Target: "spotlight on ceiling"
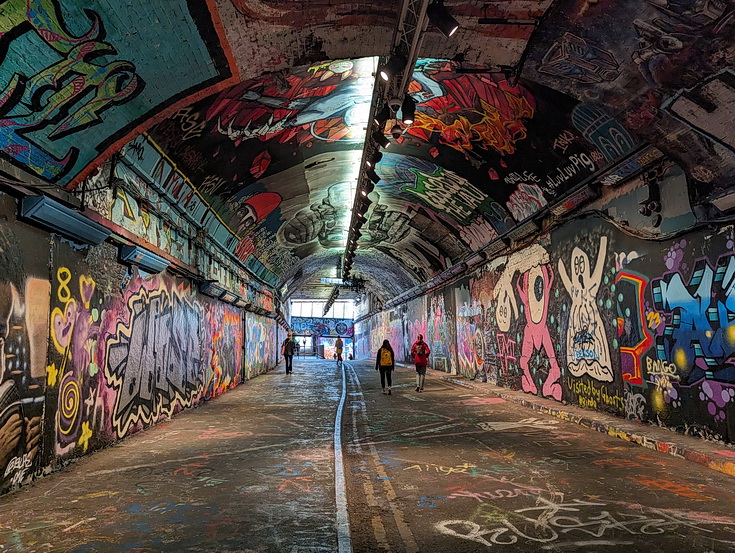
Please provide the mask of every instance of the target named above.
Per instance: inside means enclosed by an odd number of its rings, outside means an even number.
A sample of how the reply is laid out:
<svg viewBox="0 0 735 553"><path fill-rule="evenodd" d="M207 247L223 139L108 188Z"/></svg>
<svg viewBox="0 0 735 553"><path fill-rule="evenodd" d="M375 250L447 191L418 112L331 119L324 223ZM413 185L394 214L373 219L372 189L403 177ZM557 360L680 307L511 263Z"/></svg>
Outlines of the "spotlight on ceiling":
<svg viewBox="0 0 735 553"><path fill-rule="evenodd" d="M366 161L366 165L371 168L374 168L377 164L382 159L383 155L379 150L376 150L373 155L369 157Z"/></svg>
<svg viewBox="0 0 735 553"><path fill-rule="evenodd" d="M360 201L357 207L357 209L358 213L363 214L367 212L372 202L367 196L360 197Z"/></svg>
<svg viewBox="0 0 735 553"><path fill-rule="evenodd" d="M415 117L415 113L416 103L412 97L408 94L406 94L403 101L401 109L402 119L403 123L407 125L413 124Z"/></svg>
<svg viewBox="0 0 735 553"><path fill-rule="evenodd" d="M401 127L397 122L391 129L391 135L392 135L394 139L399 139L403 133L403 129Z"/></svg>
<svg viewBox="0 0 735 553"><path fill-rule="evenodd" d="M379 68L379 72L381 79L387 82L395 76L400 71L405 68L407 62L405 57L400 54L393 54L387 63Z"/></svg>
<svg viewBox="0 0 735 553"><path fill-rule="evenodd" d="M381 130L377 130L371 135L376 144L383 148L387 148L390 144L390 140L385 136Z"/></svg>
<svg viewBox="0 0 735 553"><path fill-rule="evenodd" d="M451 37L456 32L459 27L458 23L443 4L443 0L433 0L427 9L427 14L430 21L439 31L447 37Z"/></svg>
<svg viewBox="0 0 735 553"><path fill-rule="evenodd" d="M375 171L373 168L368 168L365 172L366 176L370 179L371 183L370 182L366 183L364 189L368 188L368 185L370 185L370 189L368 193L373 189L372 183L378 183L381 179L379 175Z"/></svg>
<svg viewBox="0 0 735 553"><path fill-rule="evenodd" d="M388 105L384 103L382 108L376 112L374 118L374 122L376 126L382 129L387 121L390 117L390 109Z"/></svg>

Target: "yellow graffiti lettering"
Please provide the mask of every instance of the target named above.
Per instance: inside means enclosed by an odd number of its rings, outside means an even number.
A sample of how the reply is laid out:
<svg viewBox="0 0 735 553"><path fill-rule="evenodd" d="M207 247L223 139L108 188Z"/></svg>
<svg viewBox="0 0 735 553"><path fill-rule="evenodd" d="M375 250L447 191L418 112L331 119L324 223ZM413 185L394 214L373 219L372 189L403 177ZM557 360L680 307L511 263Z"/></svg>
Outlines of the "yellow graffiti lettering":
<svg viewBox="0 0 735 553"><path fill-rule="evenodd" d="M57 291L57 297L61 303L65 304L72 300L71 292L68 286L72 278L71 272L68 268L60 267L57 271L57 279L60 285Z"/></svg>

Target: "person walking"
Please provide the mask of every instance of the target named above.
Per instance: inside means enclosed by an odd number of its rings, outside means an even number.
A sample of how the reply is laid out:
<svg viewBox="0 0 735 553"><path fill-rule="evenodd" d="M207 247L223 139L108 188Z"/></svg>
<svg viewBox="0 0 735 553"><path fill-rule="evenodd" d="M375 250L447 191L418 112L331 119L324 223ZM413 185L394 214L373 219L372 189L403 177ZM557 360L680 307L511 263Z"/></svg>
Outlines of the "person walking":
<svg viewBox="0 0 735 553"><path fill-rule="evenodd" d="M395 367L394 352L388 340L386 339L378 350L376 358L376 370L379 370L380 374L381 384L383 394L391 395L392 379L392 372ZM387 390L386 387L386 380L387 382Z"/></svg>
<svg viewBox="0 0 735 553"><path fill-rule="evenodd" d="M337 363L337 367L339 368L342 366L343 358L343 351L344 345L342 339L338 336L335 343L335 347Z"/></svg>
<svg viewBox="0 0 735 553"><path fill-rule="evenodd" d="M286 365L286 374L290 374L293 372L292 367L294 353L295 347L295 342L292 338L292 334L289 332L286 339L283 342L281 348L281 354L284 356Z"/></svg>
<svg viewBox="0 0 735 553"><path fill-rule="evenodd" d="M423 335L419 334L416 341L411 348L411 354L413 357L416 368L417 376L417 381L416 392L423 392L424 388L424 384L430 350L427 344L423 340Z"/></svg>

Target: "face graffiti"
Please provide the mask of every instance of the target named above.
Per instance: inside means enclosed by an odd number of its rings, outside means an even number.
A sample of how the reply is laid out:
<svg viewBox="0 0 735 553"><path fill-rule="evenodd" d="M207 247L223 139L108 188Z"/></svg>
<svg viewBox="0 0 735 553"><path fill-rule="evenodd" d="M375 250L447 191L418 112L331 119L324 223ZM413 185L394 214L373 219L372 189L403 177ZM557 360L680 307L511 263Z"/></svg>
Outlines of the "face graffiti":
<svg viewBox="0 0 735 553"><path fill-rule="evenodd" d="M426 313L426 326L417 325L434 346L437 367L527 392L641 420L657 420L669 425L688 424L694 434L728 440L727 417L735 405L735 378L731 361L735 355L735 257L731 254L735 241L729 231L716 239L701 233L687 241L679 240L658 247L638 241L629 244L619 235L611 234L602 222L586 223L583 234L572 228L552 233L549 239L495 260L467 279L401 307L410 319L421 321L421 313ZM369 333L387 334L390 321L372 321ZM726 251L721 255L702 256L696 252L705 239L713 252ZM411 325L403 330L412 335Z"/></svg>
<svg viewBox="0 0 735 553"><path fill-rule="evenodd" d="M600 241L596 264L594 270L586 253L576 246L572 252L572 270L570 278L561 259L558 264L559 273L572 302L570 309L570 322L567 332L567 346L568 368L575 377L587 374L600 381L610 382L614 380L610 359L609 349L600 313L595 302L602 275L608 238L603 236Z"/></svg>

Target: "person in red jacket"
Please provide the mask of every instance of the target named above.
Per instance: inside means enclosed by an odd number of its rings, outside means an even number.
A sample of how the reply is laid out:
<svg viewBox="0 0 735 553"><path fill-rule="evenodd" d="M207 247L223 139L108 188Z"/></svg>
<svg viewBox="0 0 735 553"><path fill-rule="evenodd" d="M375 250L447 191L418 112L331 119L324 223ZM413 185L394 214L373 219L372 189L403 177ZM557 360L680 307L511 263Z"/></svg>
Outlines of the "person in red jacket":
<svg viewBox="0 0 735 553"><path fill-rule="evenodd" d="M417 386L415 390L418 392L423 392L426 371L428 363L428 357L430 353L430 350L428 346L423 340L423 336L419 334L416 341L413 345L411 351L416 367L417 377Z"/></svg>

